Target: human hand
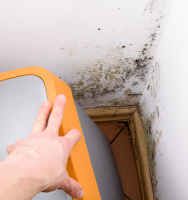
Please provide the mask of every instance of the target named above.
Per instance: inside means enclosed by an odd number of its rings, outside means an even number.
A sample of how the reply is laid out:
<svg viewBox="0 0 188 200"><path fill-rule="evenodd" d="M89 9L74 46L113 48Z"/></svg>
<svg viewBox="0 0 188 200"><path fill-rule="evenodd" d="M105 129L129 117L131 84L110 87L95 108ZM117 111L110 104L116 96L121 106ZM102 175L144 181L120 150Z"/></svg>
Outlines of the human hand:
<svg viewBox="0 0 188 200"><path fill-rule="evenodd" d="M49 118L47 128L46 123L50 112L51 106L50 102L43 102L33 126L32 133L28 138L17 141L14 145L7 146L7 151L9 155L9 163L14 166L22 172L26 176L32 177L32 185L34 185L38 188L35 195L39 192L49 192L58 189L62 189L69 195L75 198L82 198L84 195L84 191L81 185L76 181L69 176L66 170L67 160L70 154L73 147L76 143L81 137L81 133L74 129L72 130L64 136L58 136L59 128L62 121L66 100L64 95L58 95L55 101L53 109L51 114ZM16 162L17 159L21 162Z"/></svg>

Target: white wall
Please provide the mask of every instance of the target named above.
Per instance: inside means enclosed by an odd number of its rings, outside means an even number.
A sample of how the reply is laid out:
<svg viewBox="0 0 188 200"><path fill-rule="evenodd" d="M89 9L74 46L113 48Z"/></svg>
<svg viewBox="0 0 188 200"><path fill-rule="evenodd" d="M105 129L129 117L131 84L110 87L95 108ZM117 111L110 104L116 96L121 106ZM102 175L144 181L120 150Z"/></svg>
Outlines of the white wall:
<svg viewBox="0 0 188 200"><path fill-rule="evenodd" d="M187 93L188 79L188 49L188 29L187 24L188 14L187 10L188 4L186 0L180 1L176 0L159 46L160 36L165 26L173 0L113 0L109 1L105 0L55 0L16 0L0 0L0 73L5 71L34 65L44 67L65 81L71 86L74 96L82 107L87 107L121 105L132 105L140 103L142 111L151 172L155 197L162 200L181 200L188 199L186 191L188 179L187 171L188 167L187 143L188 135L186 112L188 108L188 97ZM159 53L156 58L157 48ZM165 11L167 2L167 10Z"/></svg>
<svg viewBox="0 0 188 200"><path fill-rule="evenodd" d="M165 200L188 200L188 193L187 189L188 183L188 120L187 114L188 108L188 40L188 22L187 24L188 14L187 10L188 6L188 1L184 0L181 1L175 0L172 11L160 44L154 66L147 85L145 89L141 103L141 108L142 112L149 158L154 191L156 199Z"/></svg>
<svg viewBox="0 0 188 200"><path fill-rule="evenodd" d="M16 0L0 0L0 72L34 65L44 67L68 83L73 90L74 97L77 99L82 107L92 107L104 105L132 105L138 103L146 84L151 67L152 59L155 55L159 41L161 30L161 25L167 0L144 0L140 1L136 0L76 0Z"/></svg>

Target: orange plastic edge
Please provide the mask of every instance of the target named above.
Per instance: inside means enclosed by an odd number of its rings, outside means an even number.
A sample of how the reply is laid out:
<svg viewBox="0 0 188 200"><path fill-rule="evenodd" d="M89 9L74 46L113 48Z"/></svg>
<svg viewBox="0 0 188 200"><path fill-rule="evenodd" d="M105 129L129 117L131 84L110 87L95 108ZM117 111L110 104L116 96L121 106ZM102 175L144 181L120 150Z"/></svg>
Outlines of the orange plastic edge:
<svg viewBox="0 0 188 200"><path fill-rule="evenodd" d="M80 122L78 117L71 90L67 84L58 78L47 70L41 67L37 67L33 66L34 67L30 67L22 68L6 72L0 74L0 81L26 75L34 75L40 77L43 81L45 85L48 99L53 105L55 99L58 94L64 94L67 100L63 118L59 133L62 136L67 133L72 129L78 129L82 134L82 138L77 143L74 147L69 158L67 166L68 172L70 176L76 180L83 186L85 193L83 200L99 200L101 199L99 191L96 180L94 174L90 159L86 144L81 127Z"/></svg>

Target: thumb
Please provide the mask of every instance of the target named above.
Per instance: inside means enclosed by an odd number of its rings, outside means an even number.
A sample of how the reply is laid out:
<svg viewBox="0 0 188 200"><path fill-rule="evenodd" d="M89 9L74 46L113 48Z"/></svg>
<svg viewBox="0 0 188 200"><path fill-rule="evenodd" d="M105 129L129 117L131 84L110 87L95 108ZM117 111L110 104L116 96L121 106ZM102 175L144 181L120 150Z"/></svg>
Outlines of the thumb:
<svg viewBox="0 0 188 200"><path fill-rule="evenodd" d="M64 150L65 155L68 160L68 158L74 145L80 140L82 136L80 132L78 130L74 129L73 129L70 131L64 136L59 137L59 141L60 141Z"/></svg>
<svg viewBox="0 0 188 200"><path fill-rule="evenodd" d="M63 189L66 193L74 198L79 199L83 198L84 194L84 191L81 185L76 181L70 177L68 176L66 180L66 181L63 182L63 186L60 188L58 189Z"/></svg>

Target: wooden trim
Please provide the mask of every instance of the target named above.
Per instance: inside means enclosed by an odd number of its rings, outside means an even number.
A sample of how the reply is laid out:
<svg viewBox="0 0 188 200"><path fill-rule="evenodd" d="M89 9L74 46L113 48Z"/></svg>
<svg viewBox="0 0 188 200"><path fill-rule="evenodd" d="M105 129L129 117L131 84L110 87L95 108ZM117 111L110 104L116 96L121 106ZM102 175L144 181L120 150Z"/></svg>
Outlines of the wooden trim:
<svg viewBox="0 0 188 200"><path fill-rule="evenodd" d="M86 114L88 114L92 120L96 122L105 121L109 121L124 120L128 121L137 108L136 106L130 106L128 107L111 107L101 108L89 109L85 110Z"/></svg>
<svg viewBox="0 0 188 200"><path fill-rule="evenodd" d="M132 136L136 163L138 175L140 186L142 200L154 200L152 187L149 169L149 165L148 161L147 152L144 133L141 116L140 116L136 106L128 106L124 107L109 107L101 108L87 109L85 110L86 114L88 114L94 122L119 121L119 120L128 121Z"/></svg>

